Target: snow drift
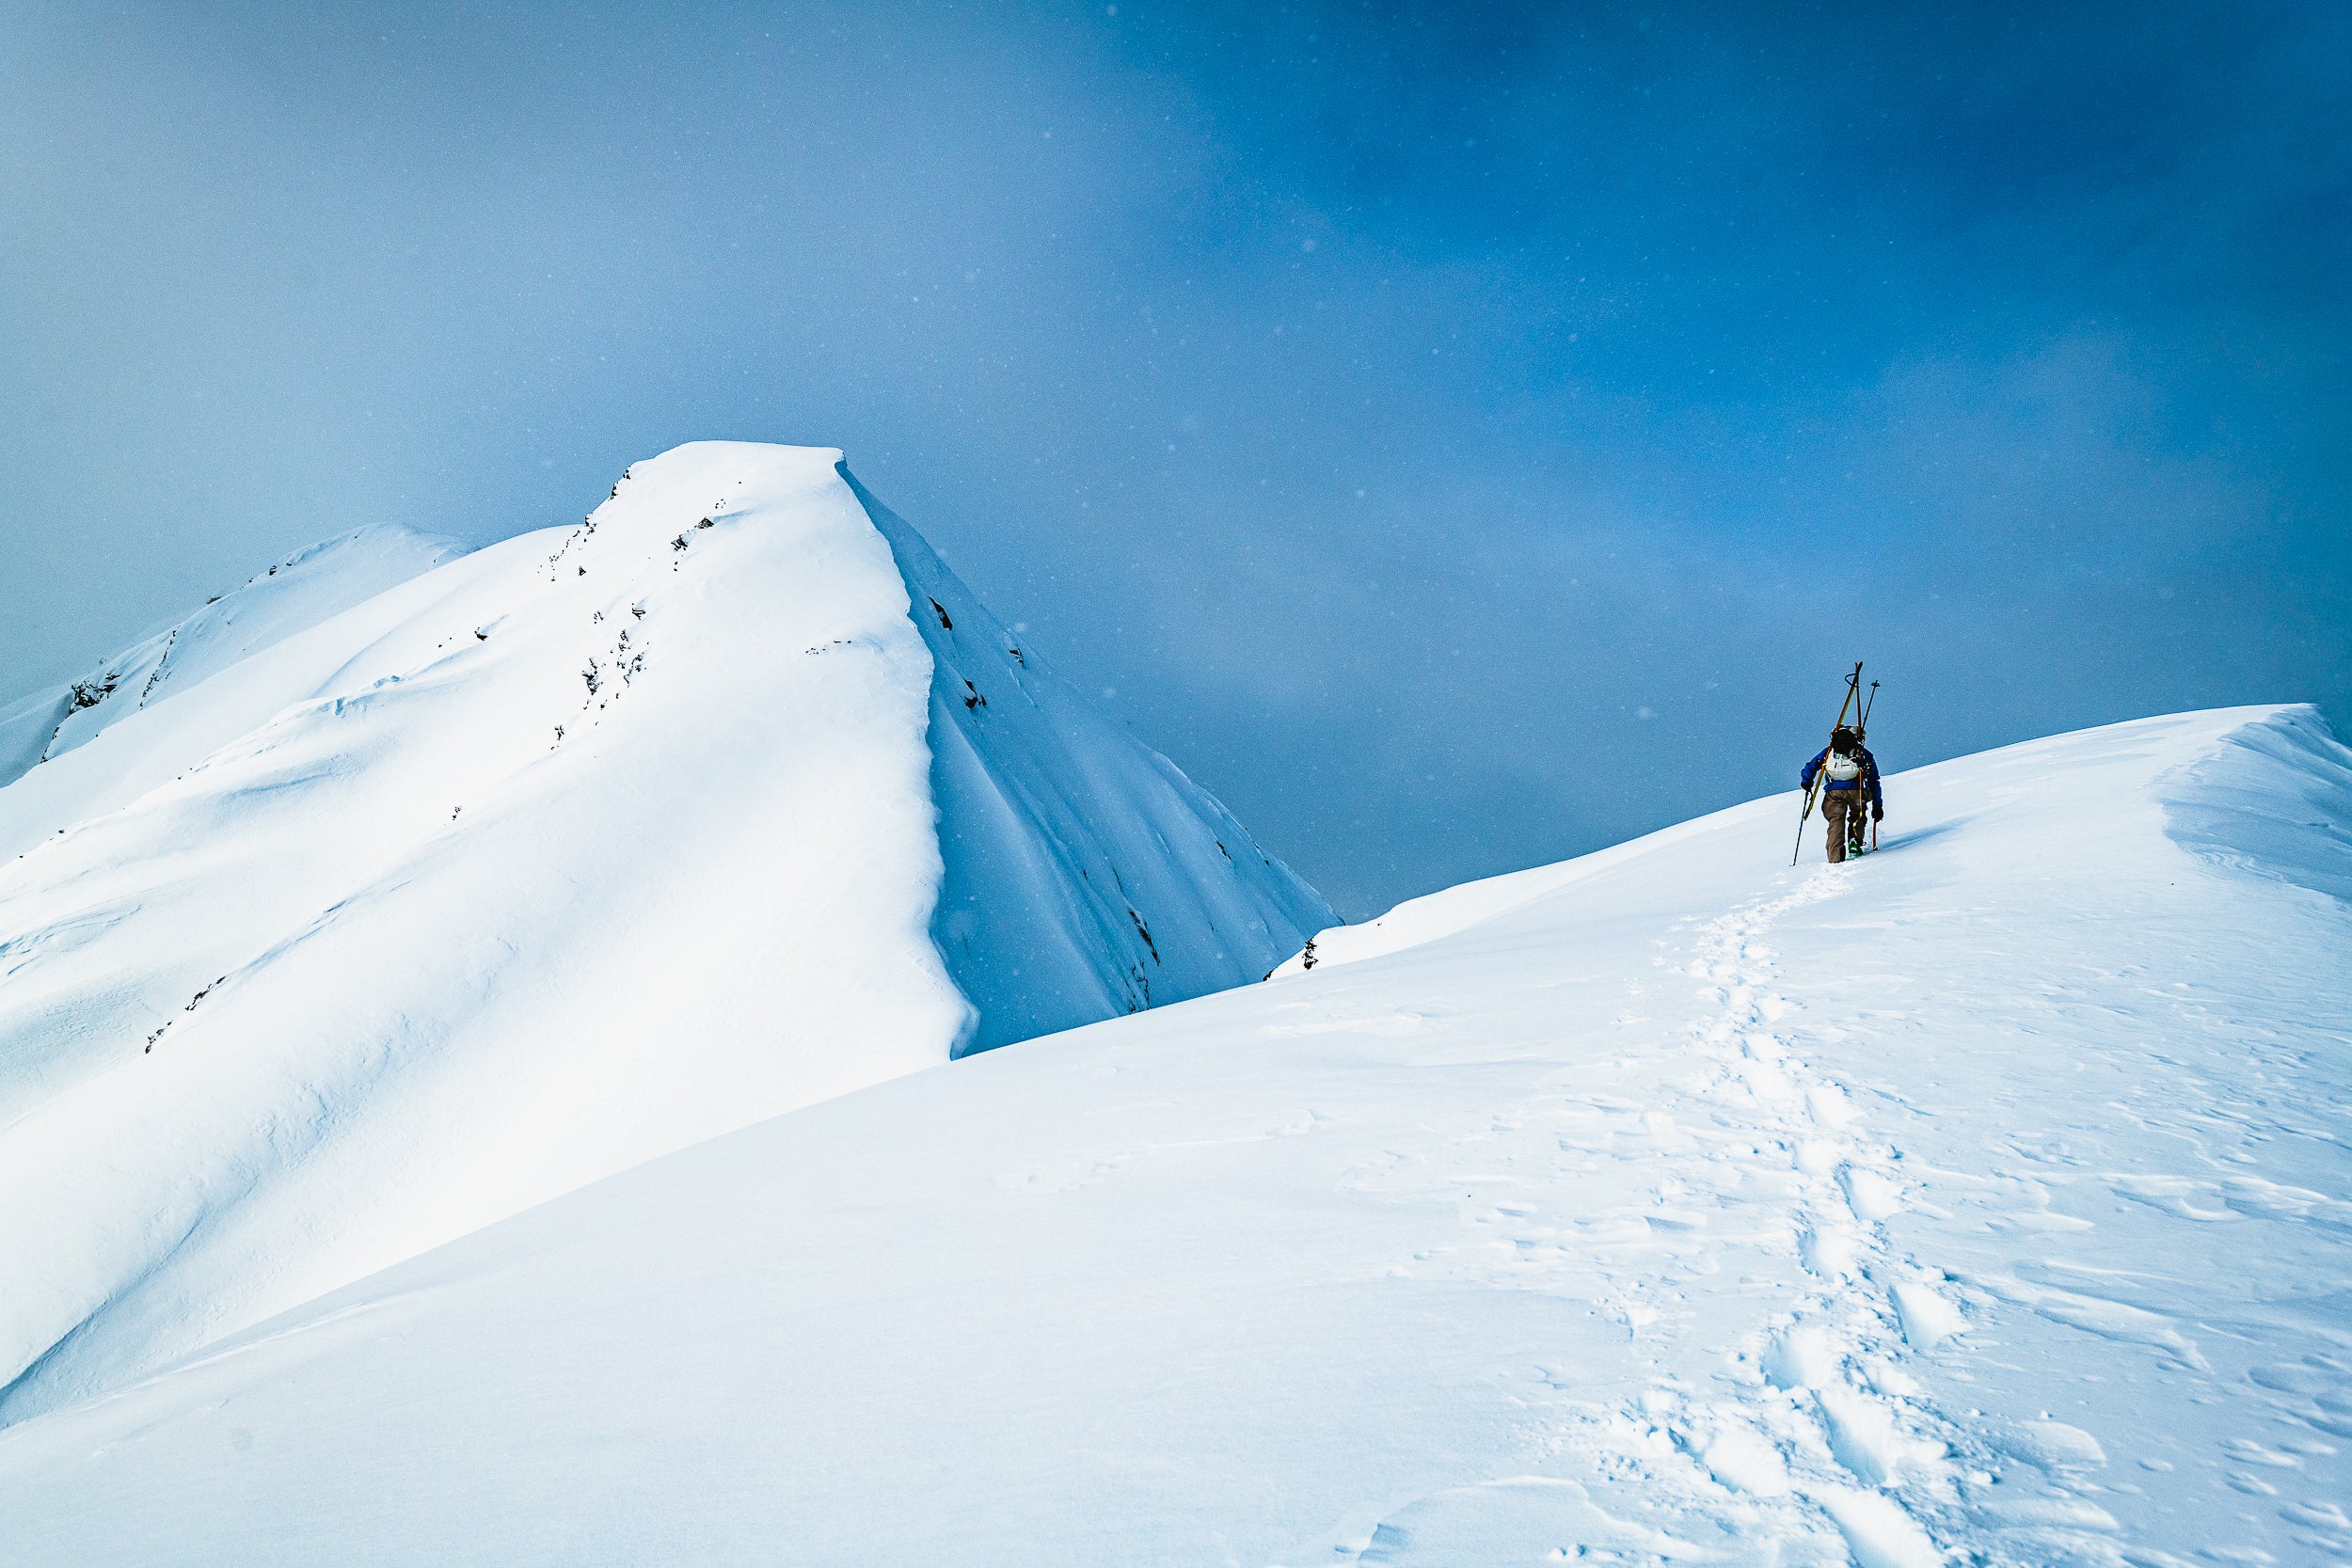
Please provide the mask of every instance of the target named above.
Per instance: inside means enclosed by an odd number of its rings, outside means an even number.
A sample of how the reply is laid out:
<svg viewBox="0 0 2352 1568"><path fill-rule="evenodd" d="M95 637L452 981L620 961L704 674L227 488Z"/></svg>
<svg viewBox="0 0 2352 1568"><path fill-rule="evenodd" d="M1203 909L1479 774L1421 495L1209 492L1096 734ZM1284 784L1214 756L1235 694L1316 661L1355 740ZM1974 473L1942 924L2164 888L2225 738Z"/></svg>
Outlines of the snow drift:
<svg viewBox="0 0 2352 1568"><path fill-rule="evenodd" d="M1475 886L1397 911L1379 952L906 1076L690 1148L483 1230L232 1338L140 1386L0 1432L0 1503L13 1560L29 1565L376 1563L1525 1564L1582 1560L1795 1565L2336 1563L2352 1551L2352 1358L2346 1357L2343 1258L2352 1225L2352 909L2301 879L2341 849L2352 759L2307 709L2256 709L2151 719L1892 775L1884 852L1841 867L1786 865L1795 796L1756 801L1567 865Z"/></svg>
<svg viewBox="0 0 2352 1568"><path fill-rule="evenodd" d="M831 451L706 442L640 464L579 528L519 536L368 594L377 578L448 553L431 542L363 536L222 602L119 661L97 725L0 793L0 1418L18 1418L123 1379L298 1302L599 1177L787 1109L1004 1041L1259 977L1329 912L1200 789L1044 674L897 518L866 508ZM115 711L142 669L144 705Z"/></svg>

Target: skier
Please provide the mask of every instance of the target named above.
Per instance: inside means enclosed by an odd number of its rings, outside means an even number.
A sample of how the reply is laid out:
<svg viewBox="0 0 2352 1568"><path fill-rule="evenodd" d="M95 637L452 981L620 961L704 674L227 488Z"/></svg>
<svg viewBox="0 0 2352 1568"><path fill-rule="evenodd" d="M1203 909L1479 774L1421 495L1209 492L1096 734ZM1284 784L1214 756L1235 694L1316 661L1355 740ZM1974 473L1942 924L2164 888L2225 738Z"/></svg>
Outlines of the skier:
<svg viewBox="0 0 2352 1568"><path fill-rule="evenodd" d="M1801 786L1810 791L1818 774L1823 779L1822 808L1827 826L1827 858L1833 864L1845 861L1851 844L1858 844L1864 803L1867 802L1874 819L1883 820L1883 807L1876 766L1853 729L1841 724L1834 731L1829 746L1805 766L1801 776Z"/></svg>

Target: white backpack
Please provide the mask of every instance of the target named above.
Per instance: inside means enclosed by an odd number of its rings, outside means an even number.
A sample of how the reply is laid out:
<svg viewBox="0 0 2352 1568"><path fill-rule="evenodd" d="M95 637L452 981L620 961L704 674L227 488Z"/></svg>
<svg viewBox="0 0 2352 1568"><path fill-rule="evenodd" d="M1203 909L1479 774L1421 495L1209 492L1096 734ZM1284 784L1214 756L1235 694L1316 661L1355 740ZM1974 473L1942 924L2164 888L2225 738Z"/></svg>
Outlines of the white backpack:
<svg viewBox="0 0 2352 1568"><path fill-rule="evenodd" d="M1863 767L1858 757L1849 754L1842 755L1832 751L1828 754L1822 771L1831 782L1841 783L1854 782L1860 775Z"/></svg>

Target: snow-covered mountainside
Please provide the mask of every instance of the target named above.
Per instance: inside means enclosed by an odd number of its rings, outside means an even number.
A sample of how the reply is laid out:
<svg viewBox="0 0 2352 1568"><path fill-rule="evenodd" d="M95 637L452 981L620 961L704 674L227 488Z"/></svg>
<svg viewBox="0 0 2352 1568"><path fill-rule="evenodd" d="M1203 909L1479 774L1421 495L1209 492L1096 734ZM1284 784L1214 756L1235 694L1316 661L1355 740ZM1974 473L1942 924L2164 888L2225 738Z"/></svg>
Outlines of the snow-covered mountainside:
<svg viewBox="0 0 2352 1568"><path fill-rule="evenodd" d="M914 600L914 619L932 659L930 741L945 870L933 932L956 981L978 1014L960 1054L1257 979L1331 911L1261 849L1225 810L1162 757L1137 747L1113 721L1065 684L1039 676L1017 639L977 602L913 530L843 472L885 540ZM1153 931L1145 911L1200 911L1209 927Z"/></svg>
<svg viewBox="0 0 2352 1568"><path fill-rule="evenodd" d="M259 610L193 617L156 666L174 682L0 791L0 1418L16 1419L113 1385L288 1307L600 1177L797 1106L1007 1040L1259 978L1330 913L1200 789L1045 674L895 517L868 512L832 451L704 442L639 465L586 521L461 556L364 597L322 572L279 593L273 636Z"/></svg>
<svg viewBox="0 0 2352 1568"><path fill-rule="evenodd" d="M72 751L121 720L204 680L231 664L465 552L460 543L392 526L374 526L299 550L177 623L164 627L100 664L79 680L34 694L0 711L0 786L13 782L38 765Z"/></svg>
<svg viewBox="0 0 2352 1568"><path fill-rule="evenodd" d="M1894 776L1883 852L1840 868L1787 865L1794 797L1760 800L1585 860L1406 906L1373 942L1327 934L1313 970L912 1074L687 1149L456 1242L239 1336L136 1387L0 1432L0 1517L22 1564L1202 1563L1489 1565L1601 1560L1799 1565L2337 1563L2352 1553L2352 1332L2344 1264L2352 1225L2352 910L2344 901L2352 758L2306 709L2252 709L2145 720Z"/></svg>

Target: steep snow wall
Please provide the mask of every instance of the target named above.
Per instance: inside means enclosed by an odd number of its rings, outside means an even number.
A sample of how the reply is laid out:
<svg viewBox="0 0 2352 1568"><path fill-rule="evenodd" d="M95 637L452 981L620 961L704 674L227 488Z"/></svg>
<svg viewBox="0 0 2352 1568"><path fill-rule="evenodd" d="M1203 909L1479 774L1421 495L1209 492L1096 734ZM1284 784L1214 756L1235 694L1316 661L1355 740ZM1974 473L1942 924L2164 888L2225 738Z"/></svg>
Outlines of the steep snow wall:
<svg viewBox="0 0 2352 1568"><path fill-rule="evenodd" d="M911 528L849 476L842 472L888 543L911 594L914 618L934 662L929 735L946 872L933 933L955 981L977 1006L977 1027L962 1050L981 1050L1257 978L1295 946L1286 936L1328 923L1327 906L1262 849L1220 803L1034 660ZM1188 911L1183 929L1152 923L1164 911Z"/></svg>
<svg viewBox="0 0 2352 1568"><path fill-rule="evenodd" d="M1212 873L1203 853L1231 819L1122 731L1080 723L1059 689L999 680L987 707L953 703L964 678L932 656L892 549L921 551L902 524L887 543L826 450L700 442L638 466L579 528L526 535L447 563L231 663L0 791L0 1417L12 1419L100 1388L344 1281L630 1164L803 1103L947 1060L955 1048L1256 977L1328 912L1282 868L1245 853ZM956 897L946 960L930 936L949 872ZM923 550L929 598L969 600ZM1158 955L1111 941L1130 909ZM1126 885L1115 910L1091 881Z"/></svg>

